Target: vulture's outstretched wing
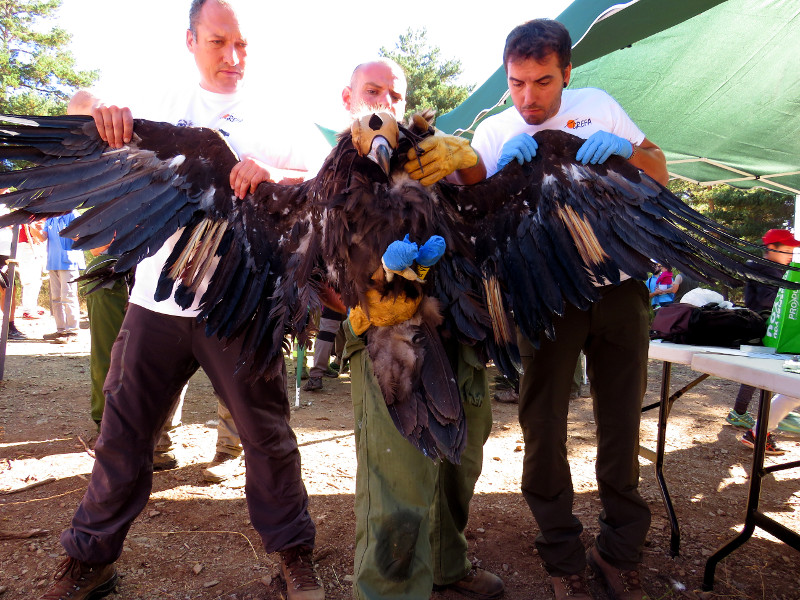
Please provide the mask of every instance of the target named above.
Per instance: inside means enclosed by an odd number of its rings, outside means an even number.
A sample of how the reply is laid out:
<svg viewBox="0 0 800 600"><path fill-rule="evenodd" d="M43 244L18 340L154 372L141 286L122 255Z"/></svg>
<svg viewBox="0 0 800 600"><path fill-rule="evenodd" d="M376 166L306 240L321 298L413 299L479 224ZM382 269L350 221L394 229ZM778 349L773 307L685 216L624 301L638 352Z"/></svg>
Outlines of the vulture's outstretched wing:
<svg viewBox="0 0 800 600"><path fill-rule="evenodd" d="M133 140L121 149L110 149L100 138L90 117L0 117L10 124L0 127L1 158L26 160L38 166L0 173L0 186L17 188L0 199L15 211L1 219L0 226L68 212L74 209L88 209L62 233L76 240L76 249L100 247L112 242L108 252L120 256L114 271L123 272L154 253L175 233L183 229L159 281L156 299L169 297L177 280L175 300L184 307L190 306L205 275L214 271L202 301L200 319L206 319L207 334L227 338L245 335L243 358L254 358L253 375L273 376L282 364L281 350L286 332L305 337L308 309L319 306L315 286L310 284L311 272L319 257L319 219L310 203L309 184L283 186L265 183L241 201L235 198L229 183L229 173L239 159L217 131L183 127L135 119Z"/></svg>
<svg viewBox="0 0 800 600"><path fill-rule="evenodd" d="M771 278L746 266L747 258L761 264L768 261L752 253L758 246L742 241L719 224L692 209L659 184L619 157L613 156L601 165L581 165L574 157L584 140L561 131L547 130L535 134L539 147L533 160L520 166L515 160L495 175L477 185L461 187L439 184L439 195L457 209L466 227L463 233L474 240L475 261L488 280L498 279L503 296L523 333L535 343L542 331L553 338L552 316L562 314L566 301L584 310L598 297L595 281L620 282L620 270L636 279L645 280L653 259L663 260L703 282L717 281L736 286L746 279L786 287L797 287L783 280Z"/></svg>

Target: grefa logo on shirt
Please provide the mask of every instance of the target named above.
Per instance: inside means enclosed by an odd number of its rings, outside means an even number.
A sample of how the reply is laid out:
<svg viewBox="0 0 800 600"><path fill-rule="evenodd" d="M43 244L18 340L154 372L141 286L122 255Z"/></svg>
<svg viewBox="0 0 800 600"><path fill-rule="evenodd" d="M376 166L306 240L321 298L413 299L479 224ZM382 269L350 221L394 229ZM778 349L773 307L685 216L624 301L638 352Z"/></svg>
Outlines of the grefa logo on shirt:
<svg viewBox="0 0 800 600"><path fill-rule="evenodd" d="M570 129L577 129L591 124L591 118L587 118L583 119L572 119L568 120L566 126Z"/></svg>
<svg viewBox="0 0 800 600"><path fill-rule="evenodd" d="M244 120L238 117L237 117L230 113L223 115L221 118L226 121L233 123L239 123L243 121Z"/></svg>

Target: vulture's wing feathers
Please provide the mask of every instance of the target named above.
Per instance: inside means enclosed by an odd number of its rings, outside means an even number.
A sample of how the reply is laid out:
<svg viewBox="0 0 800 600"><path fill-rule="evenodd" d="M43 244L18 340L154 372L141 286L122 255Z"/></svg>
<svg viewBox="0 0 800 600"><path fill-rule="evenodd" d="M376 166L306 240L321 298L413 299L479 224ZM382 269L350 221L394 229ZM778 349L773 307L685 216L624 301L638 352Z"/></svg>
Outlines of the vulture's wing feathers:
<svg viewBox="0 0 800 600"><path fill-rule="evenodd" d="M535 342L542 331L552 338L552 315L562 315L566 301L582 309L598 298L595 282L619 283L621 271L639 280L645 280L653 258L663 260L701 281L740 285L744 279L786 287L796 286L748 268L746 260L763 263L767 260L752 253L758 247L739 239L720 225L692 209L659 184L619 157L613 156L601 165L581 165L574 158L584 140L561 131L547 130L535 134L539 147L533 160L520 166L515 160L492 177L476 185L461 187L439 184L441 196L457 207L474 240L475 259L484 272L495 272L503 288L502 294L524 334Z"/></svg>
<svg viewBox="0 0 800 600"><path fill-rule="evenodd" d="M26 117L0 116L0 141L3 157L30 161L37 166L0 173L0 187L13 187L17 190L0 198L15 211L0 219L3 225L70 212L74 209L85 210L62 234L73 238L77 249L100 247L111 242L108 252L120 256L113 270L123 273L160 249L177 231L182 231L161 275L156 294L157 301L173 295L180 306L190 307L205 276L213 272L201 302L199 319L205 319L207 334L227 338L245 336L241 359L256 358L251 375L274 375L282 366L281 350L285 332L307 337L308 311L320 306L311 274L319 259L319 216L313 211L309 183L285 186L265 183L241 201L235 198L229 182L229 173L239 159L218 131L184 127L135 119L133 140L121 149L110 149L100 137L90 116Z"/></svg>

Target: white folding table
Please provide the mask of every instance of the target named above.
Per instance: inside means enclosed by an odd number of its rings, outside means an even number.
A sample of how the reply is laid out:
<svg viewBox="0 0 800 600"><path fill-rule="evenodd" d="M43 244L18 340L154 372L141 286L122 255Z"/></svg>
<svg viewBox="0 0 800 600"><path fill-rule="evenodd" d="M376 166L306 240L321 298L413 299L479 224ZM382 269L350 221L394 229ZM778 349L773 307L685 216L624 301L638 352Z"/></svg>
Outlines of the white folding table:
<svg viewBox="0 0 800 600"><path fill-rule="evenodd" d="M694 353L690 364L693 370L753 386L761 390L756 431L756 439L744 527L740 533L722 546L707 560L704 574L703 589L707 591L712 589L717 564L748 540L757 526L771 534L796 550L800 550L800 535L758 511L763 476L770 473L800 466L800 461L793 461L764 467L765 447L770 407L771 392L800 397L800 374L783 371L783 360L718 354Z"/></svg>

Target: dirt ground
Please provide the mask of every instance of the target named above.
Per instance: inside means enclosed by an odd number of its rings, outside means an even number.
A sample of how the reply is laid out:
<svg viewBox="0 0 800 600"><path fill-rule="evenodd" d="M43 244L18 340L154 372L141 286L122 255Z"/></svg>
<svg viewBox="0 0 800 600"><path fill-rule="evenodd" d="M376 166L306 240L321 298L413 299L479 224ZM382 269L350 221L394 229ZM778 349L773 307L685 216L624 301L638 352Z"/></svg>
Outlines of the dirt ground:
<svg viewBox="0 0 800 600"><path fill-rule="evenodd" d="M42 341L9 342L4 381L0 381L0 599L36 598L48 584L63 554L57 535L66 527L85 490L94 462L87 450L97 432L89 416L88 331L82 330L77 341L63 346ZM761 531L718 566L714 593L700 593L705 558L742 527L752 452L736 440L741 432L723 421L738 387L732 382L709 378L677 402L669 422L665 474L682 529L681 554L675 559L669 555L669 527L651 461L641 458L642 492L654 513L641 573L651 600L669 598L800 600L800 554ZM242 476L227 484L210 485L202 482L201 471L214 454L216 403L208 380L201 372L191 380L179 433L178 468L156 474L150 502L131 528L118 568L122 577L116 599L283 599L286 590L278 574L277 555L266 555L248 521ZM293 411L292 422L301 447L304 476L318 533L315 555L330 600L350 598L354 547L354 441L348 376L324 380L324 391L301 395L301 407ZM472 556L505 580L508 600L552 598L547 578L533 547L538 530L519 492L523 443L514 405L493 402L494 428L486 447L483 474L478 483L467 533ZM572 404L569 445L575 490L575 513L583 520L587 544L597 530L598 503L593 470L594 428L590 398L580 398ZM800 473L796 468L768 476L762 495L762 510L796 532L800 530ZM800 439L782 435L778 443L788 451L785 457L767 457L767 463L800 459ZM642 444L655 448L657 410L643 416ZM16 323L32 338L54 330L51 319ZM647 404L657 399L661 365L652 362ZM672 382L677 386L693 378L690 370L676 367ZM598 598L605 598L597 582L590 582ZM459 597L449 592L432 595L437 599Z"/></svg>

